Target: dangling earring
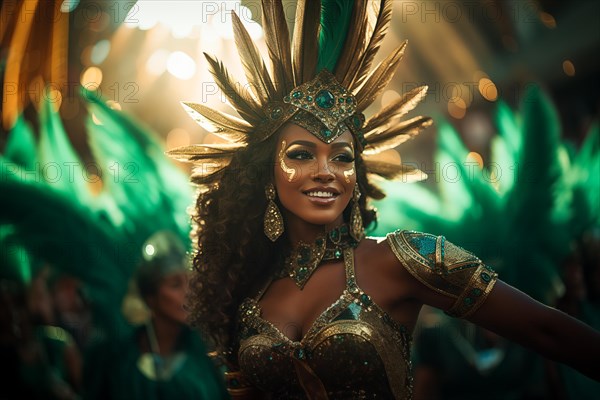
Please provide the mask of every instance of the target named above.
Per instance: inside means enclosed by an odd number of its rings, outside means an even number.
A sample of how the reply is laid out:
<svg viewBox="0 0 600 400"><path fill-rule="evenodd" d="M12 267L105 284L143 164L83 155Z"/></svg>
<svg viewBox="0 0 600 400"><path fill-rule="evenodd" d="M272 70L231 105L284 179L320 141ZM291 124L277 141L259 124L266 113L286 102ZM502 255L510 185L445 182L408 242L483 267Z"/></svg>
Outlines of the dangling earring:
<svg viewBox="0 0 600 400"><path fill-rule="evenodd" d="M274 201L276 194L274 184L270 183L265 187L265 192L268 202L264 217L264 233L273 243L284 233L284 227L283 218L279 209Z"/></svg>
<svg viewBox="0 0 600 400"><path fill-rule="evenodd" d="M352 200L353 202L350 218L350 235L357 241L361 241L364 237L364 231L363 222L358 202L360 198L361 194L357 183L355 186Z"/></svg>

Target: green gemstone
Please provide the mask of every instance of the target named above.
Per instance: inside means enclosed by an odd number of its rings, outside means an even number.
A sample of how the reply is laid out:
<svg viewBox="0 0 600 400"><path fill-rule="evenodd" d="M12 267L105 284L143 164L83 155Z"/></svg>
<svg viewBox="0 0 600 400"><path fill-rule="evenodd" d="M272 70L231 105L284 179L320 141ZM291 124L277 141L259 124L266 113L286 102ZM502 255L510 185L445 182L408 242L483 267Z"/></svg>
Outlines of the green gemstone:
<svg viewBox="0 0 600 400"><path fill-rule="evenodd" d="M340 231L337 229L335 229L331 231L329 235L332 241L337 241L339 239L340 235Z"/></svg>
<svg viewBox="0 0 600 400"><path fill-rule="evenodd" d="M311 257L311 252L310 248L304 247L303 247L299 249L298 260L298 264L301 265L305 265L310 261Z"/></svg>
<svg viewBox="0 0 600 400"><path fill-rule="evenodd" d="M292 97L295 99L301 99L303 95L301 91L296 91L292 93Z"/></svg>
<svg viewBox="0 0 600 400"><path fill-rule="evenodd" d="M315 101L318 107L322 108L323 109L329 109L333 107L335 103L335 98L333 94L328 90L322 90L317 93L315 100Z"/></svg>
<svg viewBox="0 0 600 400"><path fill-rule="evenodd" d="M348 233L348 226L346 225L344 225L340 227L340 231L343 235L344 234Z"/></svg>
<svg viewBox="0 0 600 400"><path fill-rule="evenodd" d="M283 112L283 111L281 107L276 107L271 113L271 118L274 119L279 119L281 116Z"/></svg>
<svg viewBox="0 0 600 400"><path fill-rule="evenodd" d="M321 246L323 243L323 238L318 238L315 243L316 243L317 246Z"/></svg>
<svg viewBox="0 0 600 400"><path fill-rule="evenodd" d="M484 272L483 271L480 275L481 279L485 282L487 283L491 281L491 277L488 273Z"/></svg>
<svg viewBox="0 0 600 400"><path fill-rule="evenodd" d="M313 101L313 97L309 95L309 96L306 97L306 100L309 101Z"/></svg>
<svg viewBox="0 0 600 400"><path fill-rule="evenodd" d="M343 255L342 254L341 250L337 250L334 252L334 256L337 258L339 258Z"/></svg>
<svg viewBox="0 0 600 400"><path fill-rule="evenodd" d="M351 97L349 97L346 99L346 103L350 104L353 103L353 98Z"/></svg>
<svg viewBox="0 0 600 400"><path fill-rule="evenodd" d="M322 129L321 131L321 135L326 138L328 139L329 138L333 135L333 132L331 130L327 129Z"/></svg>
<svg viewBox="0 0 600 400"><path fill-rule="evenodd" d="M463 298L465 299L463 300L466 305L470 305L473 304L473 299L469 298L471 297L465 297L467 298Z"/></svg>
<svg viewBox="0 0 600 400"><path fill-rule="evenodd" d="M338 101L340 104L344 103L344 98L339 98Z"/></svg>
<svg viewBox="0 0 600 400"><path fill-rule="evenodd" d="M367 294L363 294L360 296L360 300L364 305L369 306L372 302L370 298Z"/></svg>
<svg viewBox="0 0 600 400"><path fill-rule="evenodd" d="M482 294L482 290L478 288L474 288L471 293L475 296L480 296Z"/></svg>
<svg viewBox="0 0 600 400"><path fill-rule="evenodd" d="M306 267L300 267L297 272L296 275L300 280L302 280L306 277L308 270Z"/></svg>
<svg viewBox="0 0 600 400"><path fill-rule="evenodd" d="M294 354L296 358L301 360L305 358L305 353L304 349L296 349L294 352Z"/></svg>
<svg viewBox="0 0 600 400"><path fill-rule="evenodd" d="M283 100L285 101L283 102L289 103L290 101L290 96L285 96Z"/></svg>

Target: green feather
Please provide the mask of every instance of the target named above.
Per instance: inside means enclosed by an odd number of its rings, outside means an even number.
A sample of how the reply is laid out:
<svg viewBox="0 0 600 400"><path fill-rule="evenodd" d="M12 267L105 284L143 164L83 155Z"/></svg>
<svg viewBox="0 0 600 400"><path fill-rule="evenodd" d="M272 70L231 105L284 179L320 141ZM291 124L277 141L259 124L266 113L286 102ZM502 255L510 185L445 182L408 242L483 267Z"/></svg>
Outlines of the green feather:
<svg viewBox="0 0 600 400"><path fill-rule="evenodd" d="M317 69L317 73L323 69L334 71L344 46L353 10L354 0L322 0L321 15L321 28L319 34L319 47Z"/></svg>
<svg viewBox="0 0 600 400"><path fill-rule="evenodd" d="M35 138L31 128L28 122L24 120L23 116L19 115L12 129L6 144L4 155L8 162L14 163L28 171L32 171L36 169L37 155L35 140Z"/></svg>
<svg viewBox="0 0 600 400"><path fill-rule="evenodd" d="M537 88L532 88L521 106L522 119L516 118L512 111L502 103L498 107L496 122L499 134L494 140L492 157L487 164L500 166L499 175L492 181L489 170L468 169L465 165L466 148L453 128L448 124L438 124L440 128L434 171L429 172L430 180L435 179L438 194L414 184L410 185L387 184L383 187L388 196L375 204L383 215L373 235L383 235L398 228L418 230L446 235L447 239L472 251L499 272L502 279L540 300L551 302L560 293L559 264L569 248L570 241L577 236L572 222L577 220L577 226L589 226L592 216L598 216L587 199L597 198L600 166L597 131L593 129L571 166L561 160L557 114L547 97ZM559 191L571 191L567 195L568 201L560 201ZM562 182L564 174L575 176L567 179L568 186Z"/></svg>

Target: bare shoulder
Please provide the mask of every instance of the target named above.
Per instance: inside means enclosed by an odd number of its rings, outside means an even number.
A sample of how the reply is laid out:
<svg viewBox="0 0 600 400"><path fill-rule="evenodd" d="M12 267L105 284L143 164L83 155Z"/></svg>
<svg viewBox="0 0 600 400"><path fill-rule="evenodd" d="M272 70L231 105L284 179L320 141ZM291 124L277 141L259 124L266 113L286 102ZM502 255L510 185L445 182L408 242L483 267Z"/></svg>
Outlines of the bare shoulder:
<svg viewBox="0 0 600 400"><path fill-rule="evenodd" d="M357 273L364 276L363 281L370 281L379 282L379 286L393 287L398 295L402 297L412 297L414 278L410 275L392 249L386 237L368 237L363 240L357 249L356 256L358 265L362 265L369 268L361 268Z"/></svg>

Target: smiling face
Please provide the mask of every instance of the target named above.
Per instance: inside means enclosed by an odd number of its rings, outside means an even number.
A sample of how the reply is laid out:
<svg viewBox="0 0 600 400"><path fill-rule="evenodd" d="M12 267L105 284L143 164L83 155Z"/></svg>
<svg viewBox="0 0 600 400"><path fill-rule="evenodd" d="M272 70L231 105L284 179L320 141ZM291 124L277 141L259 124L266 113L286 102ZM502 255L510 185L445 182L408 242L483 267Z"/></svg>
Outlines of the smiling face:
<svg viewBox="0 0 600 400"><path fill-rule="evenodd" d="M276 159L274 171L275 183L278 198L284 208L283 212L288 226L294 226L299 223L307 223L313 225L321 225L332 228L343 223L343 211L351 200L356 182L355 162L354 164L355 152L352 135L347 131L330 144L324 143L302 127L289 123L281 131L275 155Z"/></svg>

